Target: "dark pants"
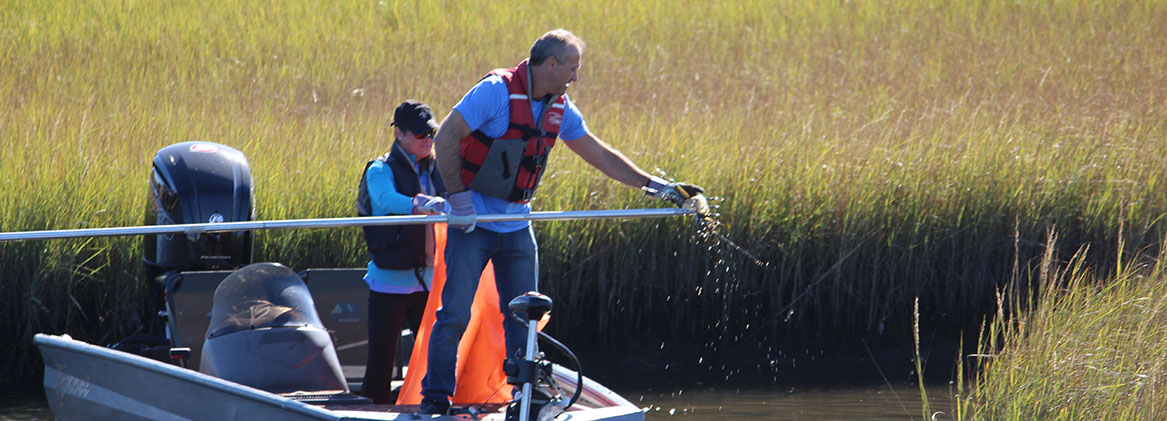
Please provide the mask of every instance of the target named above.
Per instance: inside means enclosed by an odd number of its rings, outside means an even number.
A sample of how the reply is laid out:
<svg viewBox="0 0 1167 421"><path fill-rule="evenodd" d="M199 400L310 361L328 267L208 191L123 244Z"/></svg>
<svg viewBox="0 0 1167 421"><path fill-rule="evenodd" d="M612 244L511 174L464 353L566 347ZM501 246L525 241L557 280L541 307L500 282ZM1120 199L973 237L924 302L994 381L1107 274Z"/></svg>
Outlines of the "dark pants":
<svg viewBox="0 0 1167 421"><path fill-rule="evenodd" d="M372 399L378 404L393 404L391 393L391 384L395 364L398 341L405 322L412 331L417 332L426 306L428 292L422 291L409 294L389 294L370 291L368 309L368 358L361 394Z"/></svg>

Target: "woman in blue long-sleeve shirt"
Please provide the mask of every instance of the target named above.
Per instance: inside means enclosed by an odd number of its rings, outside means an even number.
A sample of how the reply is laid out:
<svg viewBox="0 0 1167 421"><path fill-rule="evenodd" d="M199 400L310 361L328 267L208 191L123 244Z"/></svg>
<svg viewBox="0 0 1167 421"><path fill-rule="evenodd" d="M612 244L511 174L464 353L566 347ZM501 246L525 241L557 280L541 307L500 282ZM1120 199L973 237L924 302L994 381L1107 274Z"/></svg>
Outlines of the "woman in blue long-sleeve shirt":
<svg viewBox="0 0 1167 421"><path fill-rule="evenodd" d="M365 226L364 232L368 250L371 257L365 279L370 288L368 330L369 334L368 361L361 393L371 398L378 404L391 404L391 386L398 339L402 328L408 321L408 327L417 332L425 307L433 273L434 245L433 225ZM430 107L418 101L408 100L397 107L394 114L394 140L389 153L368 162L362 176L357 203L358 213L363 216L422 214L443 214L447 212L446 189L433 164L433 133L437 126Z"/></svg>

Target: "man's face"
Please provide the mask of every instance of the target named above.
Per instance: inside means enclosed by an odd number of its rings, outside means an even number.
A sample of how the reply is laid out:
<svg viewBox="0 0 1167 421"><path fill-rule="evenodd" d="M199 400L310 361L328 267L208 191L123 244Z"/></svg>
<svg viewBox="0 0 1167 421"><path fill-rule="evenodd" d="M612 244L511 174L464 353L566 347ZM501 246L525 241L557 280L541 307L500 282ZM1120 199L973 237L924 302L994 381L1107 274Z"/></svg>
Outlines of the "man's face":
<svg viewBox="0 0 1167 421"><path fill-rule="evenodd" d="M429 156L431 152L433 144L433 136L434 132L430 131L422 134L414 134L407 130L400 128L396 128L397 138L406 152L414 155L419 159Z"/></svg>
<svg viewBox="0 0 1167 421"><path fill-rule="evenodd" d="M553 56L548 59L551 66L548 75L548 85L552 94L556 96L563 95L571 83L578 80L578 74L581 64L581 55L578 49L574 46L568 44L566 53L562 62Z"/></svg>

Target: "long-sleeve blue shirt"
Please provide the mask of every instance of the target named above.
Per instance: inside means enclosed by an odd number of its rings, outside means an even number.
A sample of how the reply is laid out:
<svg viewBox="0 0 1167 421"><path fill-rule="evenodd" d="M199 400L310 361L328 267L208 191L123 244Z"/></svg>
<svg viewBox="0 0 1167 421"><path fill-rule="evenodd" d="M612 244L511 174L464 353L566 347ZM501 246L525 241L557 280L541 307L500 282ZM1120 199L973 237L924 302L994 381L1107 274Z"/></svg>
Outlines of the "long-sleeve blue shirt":
<svg viewBox="0 0 1167 421"><path fill-rule="evenodd" d="M366 169L366 183L373 215L378 216L397 214L409 215L412 211L412 197L401 194L396 189L392 168L384 162L376 160ZM401 270L384 269L376 266L371 259L367 266L367 272L364 279L372 291L394 294L406 294L429 289L432 282L433 272L432 263L423 269L422 276L425 282L424 288L418 281L415 271L411 269ZM431 195L435 194L430 178L435 167L431 164L426 171L420 173L418 178L422 193ZM410 160L414 171L419 171L416 155L404 153ZM432 235L427 234L427 248L432 248ZM427 262L432 262L433 255L428 253ZM401 148L399 144L394 141L393 148ZM432 225L427 225L428 230L432 230Z"/></svg>

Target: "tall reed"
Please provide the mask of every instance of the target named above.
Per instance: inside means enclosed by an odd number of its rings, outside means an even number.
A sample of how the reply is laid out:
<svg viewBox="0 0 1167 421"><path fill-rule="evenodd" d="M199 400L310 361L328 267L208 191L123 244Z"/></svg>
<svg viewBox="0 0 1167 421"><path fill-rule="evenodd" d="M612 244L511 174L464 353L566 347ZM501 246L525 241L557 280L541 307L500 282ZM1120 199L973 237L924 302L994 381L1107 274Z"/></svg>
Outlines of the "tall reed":
<svg viewBox="0 0 1167 421"><path fill-rule="evenodd" d="M992 311L996 287L1039 261L1047 228L1057 225L1065 254L1088 244L1092 268L1113 266L1118 235L1128 254L1156 254L1163 238L1167 100L1166 5L1155 1L1079 2L799 2L785 1L496 3L424 0L329 4L178 1L80 4L54 1L10 1L0 8L0 181L0 227L3 231L126 225L141 223L149 160L163 146L196 138L242 149L252 163L260 219L350 216L361 164L388 147L391 109L404 98L422 98L443 115L485 71L520 61L533 39L548 28L567 27L587 40L582 78L570 91L593 131L646 168L708 187L720 208L722 232L770 264L761 268L680 220L551 223L538 226L544 290L557 298L555 333L571 343L618 347L669 342L710 353L771 347L790 337L832 342L862 337L894 342L911 329L910 300L919 296L924 331L955 331ZM0 361L3 377L19 383L35 374L32 332L70 333L99 343L140 329L144 311L138 238L0 244L2 349L18 349ZM558 147L535 207L544 210L662 206L608 180ZM356 229L270 232L257 235L257 258L302 267L360 266L364 258Z"/></svg>
<svg viewBox="0 0 1167 421"><path fill-rule="evenodd" d="M987 325L977 353L981 368L969 393L957 398L963 419L1162 419L1167 407L1164 373L1167 368L1163 356L1167 354L1167 317L1164 312L1167 295L1164 279L1167 275L1166 254L1161 254L1156 261L1135 261L1113 273L1098 272L1084 265L1088 251L1084 249L1064 263L1052 250L1043 259L1040 289L1032 302L1002 298L997 317Z"/></svg>

